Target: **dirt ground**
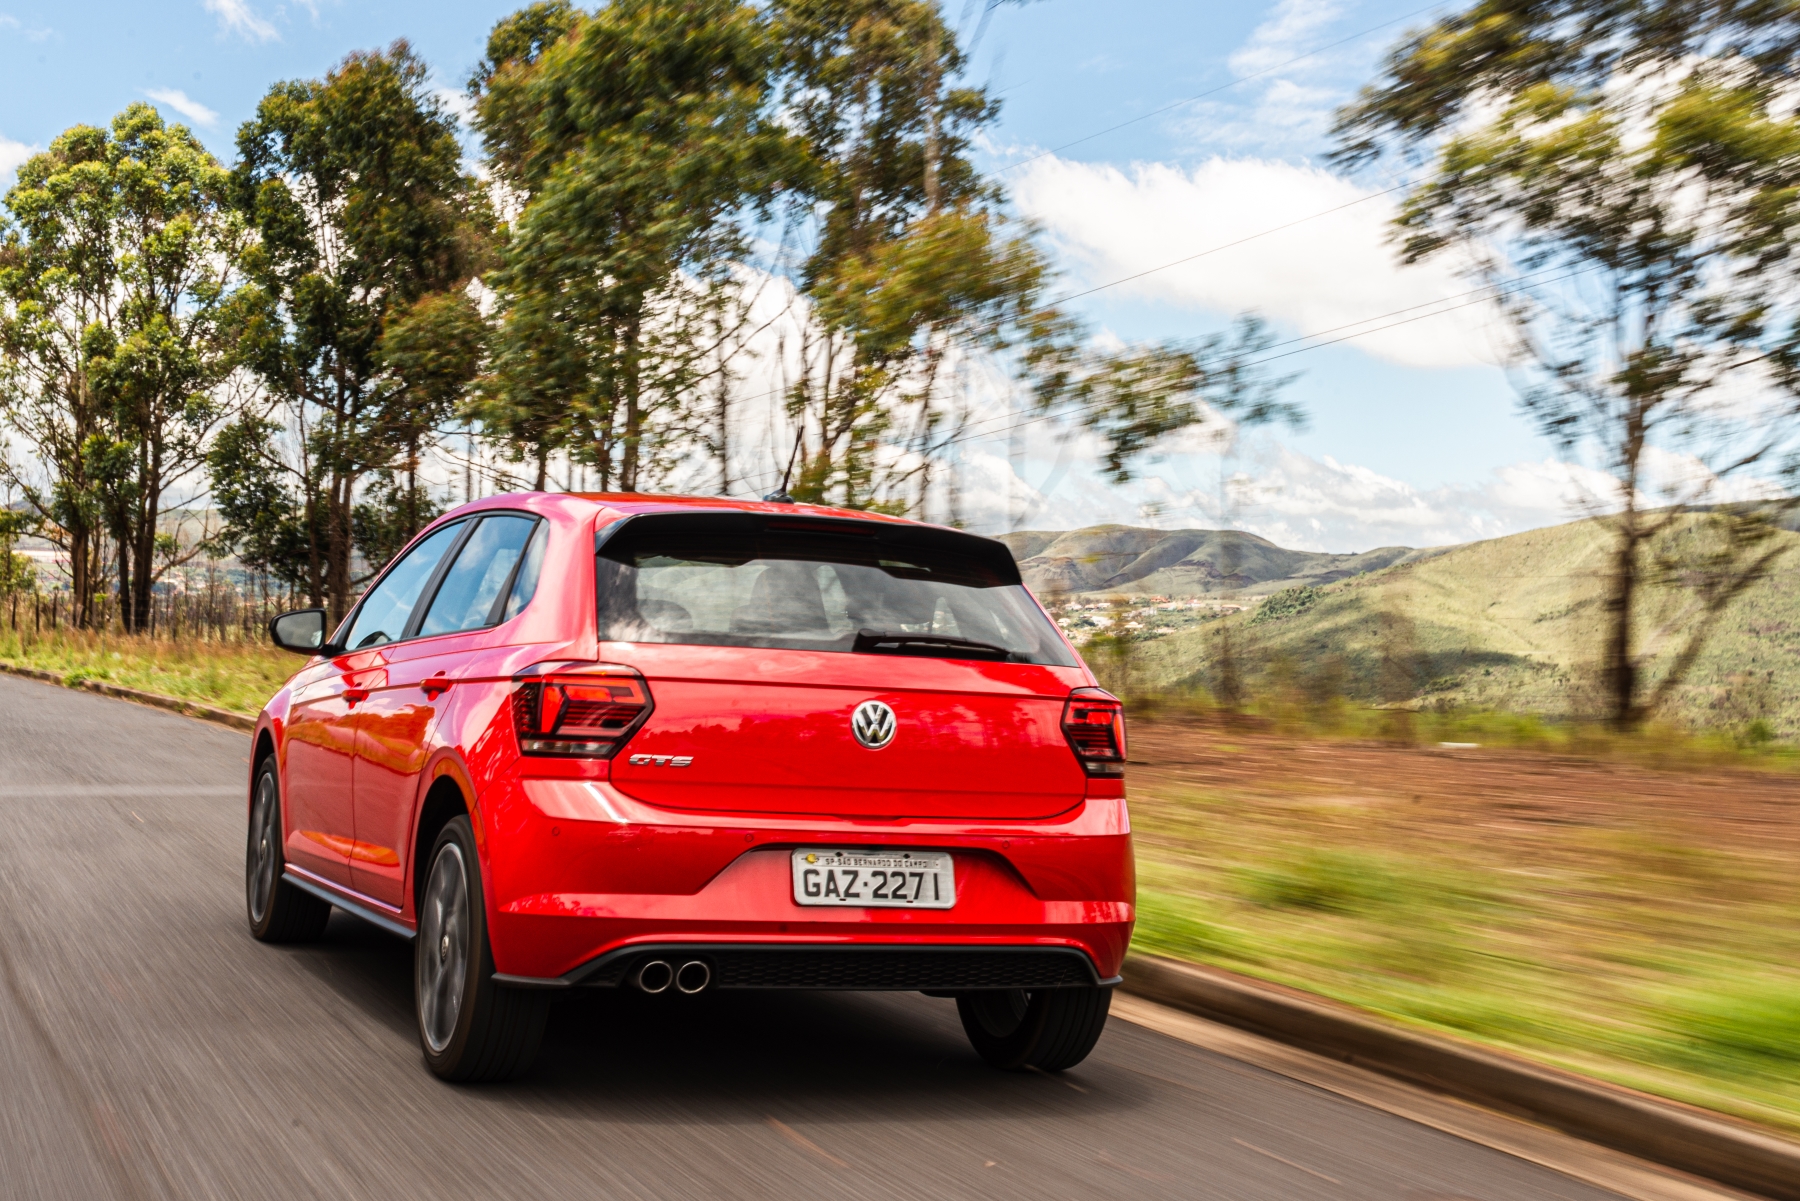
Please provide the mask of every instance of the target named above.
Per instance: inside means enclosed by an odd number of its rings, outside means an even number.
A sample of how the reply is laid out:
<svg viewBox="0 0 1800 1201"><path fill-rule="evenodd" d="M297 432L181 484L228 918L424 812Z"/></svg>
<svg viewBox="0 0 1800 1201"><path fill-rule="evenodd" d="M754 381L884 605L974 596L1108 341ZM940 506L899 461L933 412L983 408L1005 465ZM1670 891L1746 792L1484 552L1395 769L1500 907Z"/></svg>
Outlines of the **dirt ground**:
<svg viewBox="0 0 1800 1201"><path fill-rule="evenodd" d="M1665 825L1688 828L1701 843L1759 848L1763 853L1800 850L1800 777L1780 772L1705 767L1653 768L1613 759L1585 758L1510 747L1418 746L1304 739L1186 723L1138 721L1130 728L1130 781L1133 798L1191 789L1331 806L1419 806L1408 820L1405 809L1396 814L1404 825L1420 827L1473 824L1527 838L1540 827Z"/></svg>

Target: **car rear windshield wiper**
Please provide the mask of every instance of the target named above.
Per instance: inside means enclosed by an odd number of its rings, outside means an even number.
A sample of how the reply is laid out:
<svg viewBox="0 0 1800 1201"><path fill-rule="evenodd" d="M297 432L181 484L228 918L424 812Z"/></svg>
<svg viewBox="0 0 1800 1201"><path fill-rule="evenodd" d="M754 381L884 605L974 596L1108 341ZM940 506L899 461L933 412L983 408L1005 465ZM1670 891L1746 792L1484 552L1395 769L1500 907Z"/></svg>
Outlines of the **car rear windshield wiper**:
<svg viewBox="0 0 1800 1201"><path fill-rule="evenodd" d="M856 653L879 653L951 658L978 658L1004 660L1013 658L1014 652L1007 648L989 643L936 634L901 632L886 632L864 629L859 632L852 649Z"/></svg>

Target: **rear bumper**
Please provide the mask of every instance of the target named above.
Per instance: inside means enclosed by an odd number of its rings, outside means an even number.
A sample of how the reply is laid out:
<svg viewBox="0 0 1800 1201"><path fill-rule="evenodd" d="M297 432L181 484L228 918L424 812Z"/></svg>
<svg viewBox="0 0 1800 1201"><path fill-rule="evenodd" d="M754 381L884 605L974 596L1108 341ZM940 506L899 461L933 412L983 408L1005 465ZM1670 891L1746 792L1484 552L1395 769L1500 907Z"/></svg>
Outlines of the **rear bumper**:
<svg viewBox="0 0 1800 1201"><path fill-rule="evenodd" d="M806 945L790 943L651 943L618 947L560 977L548 979L495 975L499 982L513 986L548 988L618 988L633 979L639 966L658 959L674 964L698 960L707 964L713 989L792 989L874 991L959 991L1114 986L1120 977L1100 978L1089 955L1073 948L997 946L955 946Z"/></svg>
<svg viewBox="0 0 1800 1201"><path fill-rule="evenodd" d="M1029 822L880 821L682 813L646 806L597 781L527 779L500 787L487 811L490 932L498 978L509 984L566 987L615 985L654 948L689 948L712 964L717 987L955 990L988 987L1049 987L1104 984L1119 973L1134 921L1135 882L1128 820L1122 799L1092 799L1053 819ZM794 848L903 846L952 851L956 866L957 905L948 910L828 908L795 904L789 854Z"/></svg>

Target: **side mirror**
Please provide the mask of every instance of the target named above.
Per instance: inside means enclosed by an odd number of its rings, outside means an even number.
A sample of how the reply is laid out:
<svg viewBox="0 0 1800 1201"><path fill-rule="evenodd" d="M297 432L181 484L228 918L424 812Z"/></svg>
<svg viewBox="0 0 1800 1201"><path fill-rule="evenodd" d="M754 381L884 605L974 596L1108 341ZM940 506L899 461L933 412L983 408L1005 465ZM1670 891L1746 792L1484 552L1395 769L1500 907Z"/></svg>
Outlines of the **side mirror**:
<svg viewBox="0 0 1800 1201"><path fill-rule="evenodd" d="M270 621L268 629L272 642L281 649L307 655L331 655L338 649L325 645L327 614L324 609L307 609L282 613Z"/></svg>

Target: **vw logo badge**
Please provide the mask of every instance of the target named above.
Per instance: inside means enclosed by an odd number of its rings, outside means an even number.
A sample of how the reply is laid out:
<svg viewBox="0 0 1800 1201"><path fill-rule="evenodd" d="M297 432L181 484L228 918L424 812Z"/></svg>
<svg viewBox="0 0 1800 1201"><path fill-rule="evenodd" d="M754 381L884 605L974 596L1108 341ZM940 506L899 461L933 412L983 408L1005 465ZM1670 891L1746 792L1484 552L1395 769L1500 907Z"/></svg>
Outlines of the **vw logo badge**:
<svg viewBox="0 0 1800 1201"><path fill-rule="evenodd" d="M897 723L893 710L884 703L872 700L861 703L854 711L851 720L852 732L859 743L868 749L881 749L890 743L895 735Z"/></svg>

